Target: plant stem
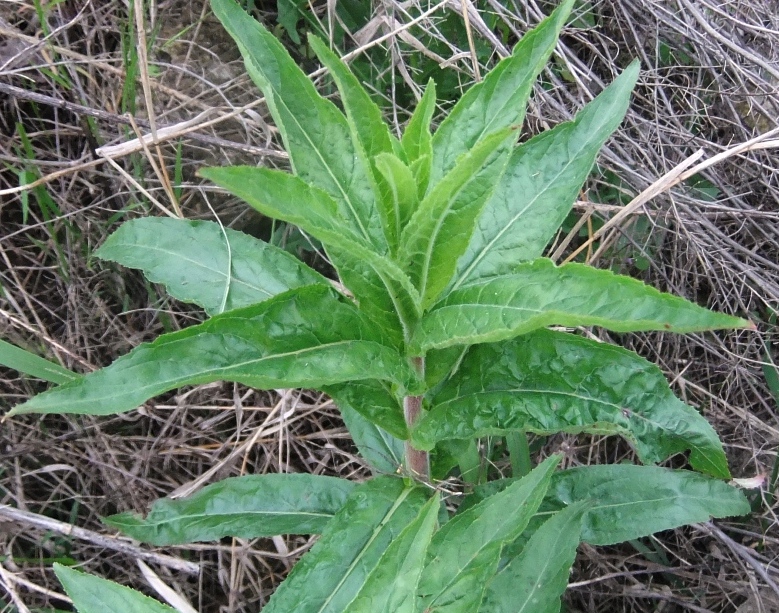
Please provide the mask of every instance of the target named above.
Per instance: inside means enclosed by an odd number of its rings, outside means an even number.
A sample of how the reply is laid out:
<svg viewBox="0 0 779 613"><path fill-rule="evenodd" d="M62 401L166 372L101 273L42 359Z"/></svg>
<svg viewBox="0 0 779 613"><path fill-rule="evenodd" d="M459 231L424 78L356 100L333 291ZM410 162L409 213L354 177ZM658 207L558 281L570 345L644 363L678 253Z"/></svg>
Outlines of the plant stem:
<svg viewBox="0 0 779 613"><path fill-rule="evenodd" d="M415 477L420 480L429 481L430 477L429 455L428 452L418 450L411 445L410 441L406 441L405 445L406 465L407 470ZM404 399L404 415L407 426L410 430L420 417L422 407L422 396L406 396ZM424 376L424 357L412 358L413 365L420 377Z"/></svg>

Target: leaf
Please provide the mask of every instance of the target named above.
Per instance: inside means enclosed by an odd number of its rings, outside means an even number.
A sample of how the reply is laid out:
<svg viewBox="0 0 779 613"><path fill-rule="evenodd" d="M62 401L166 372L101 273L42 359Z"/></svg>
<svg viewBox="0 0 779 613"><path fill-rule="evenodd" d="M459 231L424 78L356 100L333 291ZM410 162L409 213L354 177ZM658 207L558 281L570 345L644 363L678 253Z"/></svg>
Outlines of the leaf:
<svg viewBox="0 0 779 613"><path fill-rule="evenodd" d="M649 331L654 330L681 333L718 329L753 327L748 321L705 309L676 296L665 294L637 280L580 264L569 264L557 267L549 259L539 259L534 262L518 265L515 273L481 281L452 292L423 318L412 341L411 351L420 356L429 349L459 345L500 341L551 325L574 326L599 326L617 332Z"/></svg>
<svg viewBox="0 0 779 613"><path fill-rule="evenodd" d="M476 220L486 200L491 194L498 177L503 170L508 155L511 139L515 138L515 133L510 129L488 136L461 158L455 167L425 197L401 234L398 259L409 274L422 299L422 309L429 307L448 283L455 269L457 259L465 250L472 234Z"/></svg>
<svg viewBox="0 0 779 613"><path fill-rule="evenodd" d="M514 49L512 56L503 60L478 84L470 88L458 102L433 136L433 155L430 185L435 186L453 167L460 156L474 147L484 138L495 132L511 126L520 126L524 118L526 105L535 79L544 67L556 44L559 33L566 21L573 5L573 0L565 0L552 14L535 28L523 36Z"/></svg>
<svg viewBox="0 0 779 613"><path fill-rule="evenodd" d="M354 443L357 447L362 457L368 462L374 475L396 473L403 463L405 449L404 442L396 438L361 414L348 404L340 402L338 407L344 422Z"/></svg>
<svg viewBox="0 0 779 613"><path fill-rule="evenodd" d="M375 164L386 190L383 201L386 210L388 242L396 248L402 230L418 207L417 184L411 170L398 158L391 154L381 153L374 160Z"/></svg>
<svg viewBox="0 0 779 613"><path fill-rule="evenodd" d="M262 613L341 613L354 599L392 542L398 538L399 533L416 518L427 499L427 494L422 488L406 487L402 479L384 476L373 479L354 489L344 506L325 528L322 535L315 545L295 566L288 577L278 588L264 609Z"/></svg>
<svg viewBox="0 0 779 613"><path fill-rule="evenodd" d="M430 78L423 95L405 129L401 140L402 148L412 170L417 188L418 198L423 198L428 187L433 156L431 128L431 122L436 103L436 90L435 81Z"/></svg>
<svg viewBox="0 0 779 613"><path fill-rule="evenodd" d="M579 502L565 508L548 519L531 537L520 555L507 563L488 585L480 611L484 613L559 613L561 596L567 587L570 571L580 539L583 515L588 506L586 502Z"/></svg>
<svg viewBox="0 0 779 613"><path fill-rule="evenodd" d="M309 79L295 63L278 40L233 0L211 0L214 13L237 43L245 62L248 73L265 95L268 107L281 133L295 173L305 182L315 185L333 197L348 228L382 252L386 252L386 243L377 209L369 165L364 152L354 142L348 121L333 103L320 96Z"/></svg>
<svg viewBox="0 0 779 613"><path fill-rule="evenodd" d="M346 64L334 53L330 50L322 40L313 34L309 34L309 43L322 64L327 68L336 83L347 118L358 139L369 159L383 153L391 153L393 149L393 138L380 110Z"/></svg>
<svg viewBox="0 0 779 613"><path fill-rule="evenodd" d="M543 499L553 472L560 460L560 456L551 456L529 474L506 489L488 498L447 522L434 536L429 549L428 562L423 571L419 586L420 608L433 610L439 613L468 613L475 611L481 601L485 585L490 576L496 572L501 550L504 544L512 541L522 533Z"/></svg>
<svg viewBox="0 0 779 613"><path fill-rule="evenodd" d="M591 505L585 514L582 531L582 540L595 545L609 545L640 538L684 525L707 521L712 517L721 518L748 514L751 509L744 493L722 481L694 472L650 466L620 464L579 467L558 472L554 474L538 519L542 520L565 506L587 500ZM516 480L494 481L476 488L474 493L463 501L461 509L465 510L512 483Z"/></svg>
<svg viewBox="0 0 779 613"><path fill-rule="evenodd" d="M468 249L458 263L451 288L455 289L487 277L510 273L519 262L532 260L539 257L566 217L594 163L598 152L609 136L619 125L626 112L631 92L637 78L639 66L636 61L594 100L578 113L574 121L556 126L515 149L507 164L505 172L479 219Z"/></svg>
<svg viewBox="0 0 779 613"><path fill-rule="evenodd" d="M79 379L80 375L69 370L56 363L43 358L31 352L0 339L0 365L16 370L24 374L50 382L60 384Z"/></svg>
<svg viewBox="0 0 779 613"><path fill-rule="evenodd" d="M285 534L319 534L343 505L356 484L347 480L313 474L264 474L228 478L208 486L189 497L177 500L161 499L154 502L151 510L145 519L133 513L123 513L104 518L104 523L139 541L158 546L175 545L204 541L214 541L227 536L247 539Z"/></svg>
<svg viewBox="0 0 779 613"><path fill-rule="evenodd" d="M408 438L408 432L403 414L403 410L398 398L381 380L367 380L351 381L347 384L328 386L323 389L340 407L348 405L367 419L385 429L394 436L404 440Z"/></svg>
<svg viewBox="0 0 779 613"><path fill-rule="evenodd" d="M364 613L369 611L401 613L417 613L416 593L417 585L422 571L426 553L435 529L440 508L440 500L437 492L420 511L418 515L390 544L386 551L365 581L356 598L345 608L344 613Z"/></svg>
<svg viewBox="0 0 779 613"><path fill-rule="evenodd" d="M53 564L54 571L79 613L105 613L109 611L113 613L176 613L175 609L146 596L137 591L108 580L74 570L57 563Z"/></svg>
<svg viewBox="0 0 779 613"><path fill-rule="evenodd" d="M418 449L431 449L440 440L502 435L515 431L547 435L559 432L617 434L628 438L643 463L655 463L689 449L691 466L719 478L730 478L725 454L715 431L697 411L676 398L659 368L630 351L565 333L539 330L502 343L472 347L461 363L456 377L444 384L430 401L431 407L412 432L412 442Z"/></svg>
<svg viewBox="0 0 779 613"><path fill-rule="evenodd" d="M109 366L35 397L11 410L8 415L35 412L103 415L129 411L154 396L179 387L222 380L238 382L261 389L290 388L315 388L350 380L385 378L410 381L410 367L393 350L382 344L382 339L371 323L364 318L354 306L338 298L334 290L319 285L288 291L262 303L216 316L202 324L160 337L152 343L141 345Z"/></svg>
<svg viewBox="0 0 779 613"><path fill-rule="evenodd" d="M292 288L315 284L329 285L329 281L285 251L238 231L221 227L214 222L164 218L141 218L126 222L94 253L98 258L115 262L130 268L141 269L150 281L163 284L170 295L179 300L197 304L211 315L261 302Z"/></svg>

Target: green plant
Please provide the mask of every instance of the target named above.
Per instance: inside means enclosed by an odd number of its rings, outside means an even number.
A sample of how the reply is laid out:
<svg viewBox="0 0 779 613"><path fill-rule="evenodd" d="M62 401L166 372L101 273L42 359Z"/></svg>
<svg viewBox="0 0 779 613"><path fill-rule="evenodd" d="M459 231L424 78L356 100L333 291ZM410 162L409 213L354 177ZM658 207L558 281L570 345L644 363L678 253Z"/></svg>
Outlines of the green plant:
<svg viewBox="0 0 779 613"><path fill-rule="evenodd" d="M392 136L378 109L344 64L315 36L309 42L338 85L345 114L319 94L276 39L231 0L213 0L214 11L239 45L250 75L262 90L290 156L293 173L254 167L209 168L200 173L268 216L296 225L323 244L348 294L286 252L210 222L144 218L125 223L97 252L98 257L143 270L150 281L164 284L173 297L199 304L211 319L143 345L110 366L35 397L9 412L112 414L131 410L153 396L183 386L225 379L264 389L302 387L324 390L335 399L359 449L378 475L363 483L306 474L260 475L226 479L182 500L158 500L146 518L120 513L104 522L139 540L161 546L232 536L250 538L289 533L322 535L268 602L265 611L556 612L579 541L609 545L685 524L750 511L742 494L721 481L730 477L722 446L710 425L693 409L675 398L660 370L631 352L547 327L598 325L617 332L648 330L683 332L752 326L745 320L712 312L628 278L578 264L558 267L540 255L567 214L602 145L620 123L639 69L634 63L571 121L516 146L533 80L546 64L574 2L568 0L516 46L515 52L463 96L433 135L430 126L436 98L432 81L400 140ZM555 470L561 458L553 455L531 470L526 433L545 435L559 432L617 434L629 441L645 466L615 465ZM56 571L81 611L169 610L104 581L59 566ZM484 436L505 437L516 476L488 482L473 441ZM472 486L459 505L444 505L435 480L460 472ZM696 472L650 466L685 451Z"/></svg>

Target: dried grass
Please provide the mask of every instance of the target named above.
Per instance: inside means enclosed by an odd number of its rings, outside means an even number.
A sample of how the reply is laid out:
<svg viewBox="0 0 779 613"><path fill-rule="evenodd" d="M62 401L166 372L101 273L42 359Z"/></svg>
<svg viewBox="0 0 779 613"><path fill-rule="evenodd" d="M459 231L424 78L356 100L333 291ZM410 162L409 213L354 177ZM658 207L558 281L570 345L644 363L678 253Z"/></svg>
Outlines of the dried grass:
<svg viewBox="0 0 779 613"><path fill-rule="evenodd" d="M87 259L120 219L154 213L220 219L238 228L268 230L235 201L201 185L193 173L200 165L249 161L284 165L285 157L232 44L201 1L160 0L142 15L154 72L132 70L122 58L122 39L139 34L126 2L73 0L50 7L42 24L31 0L10 0L0 4L0 184L0 336L83 372L105 365L140 342L200 320L201 313L173 301L133 272ZM724 439L736 477L770 473L775 463L779 423L761 368L767 346L775 359L775 328L767 319L779 306L779 176L773 139L742 151L738 146L779 127L779 14L772 0L709 2L702 0L608 0L580 6L596 18L595 28L568 28L531 106L526 127L533 133L570 117L635 56L642 60L642 78L627 120L601 157L602 179L595 179L576 207L582 223L567 236L560 235L550 251L561 260L574 256L635 276L716 309L753 317L761 331L683 337L639 335L614 338L660 364L680 396L704 412ZM0 503L23 513L0 508L1 588L19 610L66 603L50 570L52 558L68 557L99 574L154 593L136 563L142 556L104 528L98 517L122 510L144 511L158 497L237 474L303 470L359 478L365 475L333 406L325 398L298 391L257 392L221 383L169 394L128 415L113 418L27 417L5 421L0 432ZM569 611L778 611L774 561L779 552L774 492L763 490L749 522L725 522L663 533L634 547L582 548L567 598ZM351 58L378 44L387 48L397 78L386 93L390 115L399 125L408 115L396 92L419 91L412 55L421 53L447 65L465 86L483 73L551 6L532 2L420 2L376 1L373 22L355 34ZM292 538L221 543L147 552L142 558L197 611L257 611L309 541ZM546 448L565 452L569 465L630 458L630 450L610 440L555 436ZM723 153L718 163L695 172L708 194L687 181L663 189L622 215L622 207L701 149L704 161ZM3 370L3 405L10 406L43 389L43 385ZM465 13L470 37L459 46L447 37L446 17ZM623 202L606 199L607 170L622 178ZM204 569L198 577L170 568L166 556L196 562ZM174 188L175 145L181 143L182 195ZM154 133L165 142L125 145L139 135ZM506 43L486 24L493 16L509 35ZM79 534L46 522L45 517L81 527ZM20 190L20 171L42 191ZM317 12L325 26L335 19L324 4ZM32 150L26 153L16 123L23 124ZM651 265L644 271L636 265L642 256Z"/></svg>

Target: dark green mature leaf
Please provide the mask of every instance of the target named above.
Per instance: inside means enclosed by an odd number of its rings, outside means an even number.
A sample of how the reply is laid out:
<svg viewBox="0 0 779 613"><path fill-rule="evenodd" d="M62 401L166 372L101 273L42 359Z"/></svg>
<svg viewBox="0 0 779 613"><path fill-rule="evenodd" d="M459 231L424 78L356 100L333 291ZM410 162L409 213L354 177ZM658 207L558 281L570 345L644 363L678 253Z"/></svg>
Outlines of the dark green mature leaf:
<svg viewBox="0 0 779 613"><path fill-rule="evenodd" d="M560 460L560 456L553 456L546 460L529 474L509 487L451 519L434 536L429 549L428 562L424 569L419 585L419 594L422 600L421 607L444 613L469 613L475 610L481 601L487 580L496 572L502 547L520 535L536 512L546 493L553 472Z"/></svg>
<svg viewBox="0 0 779 613"><path fill-rule="evenodd" d="M381 334L353 305L339 298L334 290L321 286L310 286L287 292L262 303L216 316L200 325L160 337L152 343L142 345L105 368L37 396L12 410L9 414L37 412L46 413L78 413L104 415L131 410L155 395L183 386L222 380L234 381L262 389L300 387L315 388L351 380L391 378L400 383L412 380L410 368L393 350L383 344Z"/></svg>
<svg viewBox="0 0 779 613"><path fill-rule="evenodd" d="M593 165L598 152L608 137L619 125L626 112L631 92L638 75L639 67L636 61L593 101L580 111L573 122L562 124L516 148L507 164L506 170L482 214L467 250L459 262L451 288L455 289L487 277L510 273L519 262L532 260L541 256L544 249L566 217Z"/></svg>
<svg viewBox="0 0 779 613"><path fill-rule="evenodd" d="M569 264L557 267L549 259L539 259L534 262L518 265L515 273L486 280L452 292L424 317L412 341L411 351L421 354L430 349L458 345L500 341L551 325L578 326L600 326L616 332L649 331L653 330L683 333L716 329L752 327L751 323L745 320L710 311L678 297L663 293L634 279L580 264Z"/></svg>
<svg viewBox="0 0 779 613"><path fill-rule="evenodd" d="M502 172L509 153L510 143L517 136L512 129L506 129L484 138L471 150L461 158L450 172L436 184L420 204L401 235L398 259L409 274L422 299L423 310L432 304L448 283L455 269L457 259L466 249L479 214L495 186L495 182Z"/></svg>
<svg viewBox="0 0 779 613"><path fill-rule="evenodd" d="M403 414L403 409L397 397L382 380L366 380L354 381L347 384L328 386L323 389L340 406L346 405L350 406L372 422L380 426L396 437L404 440L408 438L408 432Z"/></svg>
<svg viewBox="0 0 779 613"><path fill-rule="evenodd" d="M338 401L338 407L344 422L351 436L361 455L369 464L374 474L395 474L403 464L405 448L404 442L388 433L385 429L381 428L357 411L351 405Z"/></svg>
<svg viewBox="0 0 779 613"><path fill-rule="evenodd" d="M347 480L313 474L262 474L229 478L206 487L189 497L177 500L161 499L154 502L151 510L145 519L133 513L123 513L104 518L104 523L139 541L158 546L185 544L201 541L213 541L228 536L250 539L285 534L318 534L341 508L356 484Z"/></svg>
<svg viewBox="0 0 779 613"><path fill-rule="evenodd" d="M244 166L206 168L199 171L200 175L223 187L265 215L295 224L328 246L333 246L361 260L374 269L386 285L390 284L406 294L401 298L405 303L418 304L419 298L415 288L401 269L390 260L375 252L369 243L347 229L336 211L335 203L325 192L308 184L300 178L277 170Z"/></svg>
<svg viewBox="0 0 779 613"><path fill-rule="evenodd" d="M458 102L433 136L433 156L430 185L435 186L454 166L459 156L473 148L484 138L497 131L508 127L521 125L534 80L544 67L557 42L559 33L566 21L573 5L573 0L565 0L551 15L523 37L516 46L511 57L504 59L478 84L470 88Z"/></svg>
<svg viewBox="0 0 779 613"><path fill-rule="evenodd" d="M437 492L420 511L417 517L393 540L368 577L356 597L345 609L344 613L388 612L396 613L414 613L418 611L416 594L417 586L423 568L426 553L435 529L440 508L440 500Z"/></svg>
<svg viewBox="0 0 779 613"><path fill-rule="evenodd" d="M547 435L563 431L623 435L633 444L642 463L655 463L689 449L691 466L718 478L729 478L727 459L715 431L697 411L676 398L659 368L630 351L561 332L539 330L521 337L501 343L480 345L470 349L461 363L456 377L444 384L431 399L431 407L412 432L412 441L417 448L430 449L440 440L487 436L519 431Z"/></svg>
<svg viewBox="0 0 779 613"><path fill-rule="evenodd" d="M394 151L393 142L394 138L385 122L381 111L345 63L317 36L309 34L309 43L322 64L327 68L336 83L347 118L362 147L370 160L380 153L390 153Z"/></svg>
<svg viewBox="0 0 779 613"><path fill-rule="evenodd" d="M303 180L319 187L332 196L346 225L358 236L371 243L381 252L386 252L386 244L376 203L369 164L363 150L355 144L348 121L333 103L320 96L309 79L295 63L278 40L233 0L212 0L212 9L228 32L235 40L243 56L248 73L265 95L269 109L281 132L295 172Z"/></svg>
<svg viewBox="0 0 779 613"><path fill-rule="evenodd" d="M0 365L17 370L24 374L54 383L60 384L79 379L81 375L71 371L54 362L50 361L35 354L0 339Z"/></svg>
<svg viewBox="0 0 779 613"><path fill-rule="evenodd" d="M583 515L589 504L585 502L575 503L552 516L532 535L521 554L504 566L488 585L483 603L479 611L483 613L560 613L560 599L567 586L571 567L574 561L581 534Z"/></svg>
<svg viewBox="0 0 779 613"><path fill-rule="evenodd" d="M262 613L341 613L355 598L389 546L418 515L428 498L428 493L422 488L406 486L402 479L391 477L379 477L362 484L352 492L344 506L326 527L317 543L295 566L289 576L278 588Z"/></svg>
<svg viewBox="0 0 779 613"><path fill-rule="evenodd" d="M74 570L55 562L53 569L79 613L159 613L176 613L176 610L151 598L135 590L101 578Z"/></svg>
<svg viewBox="0 0 779 613"><path fill-rule="evenodd" d="M585 514L582 531L582 540L597 545L608 545L639 538L684 525L707 521L712 517L719 518L743 515L750 512L749 503L742 492L722 481L694 472L650 466L620 465L587 466L561 471L554 474L538 520L567 506L581 501L588 501L590 506ZM462 502L464 511L516 481L502 480L479 486L474 493Z"/></svg>
<svg viewBox="0 0 779 613"><path fill-rule="evenodd" d="M113 261L130 268L141 269L150 281L163 284L170 295L179 300L197 304L211 315L261 302L292 288L316 284L330 285L328 280L285 251L238 231L221 227L214 222L152 217L128 221L109 237L94 254L101 259Z"/></svg>

